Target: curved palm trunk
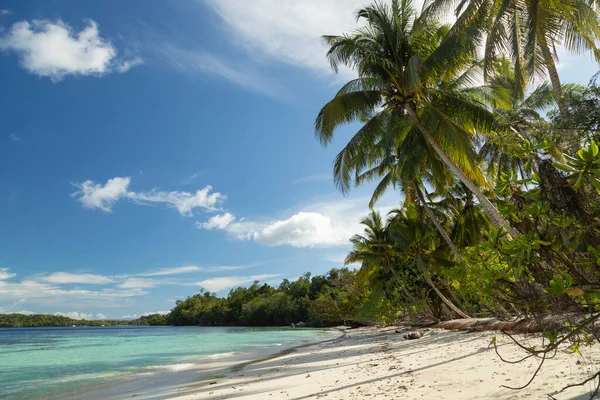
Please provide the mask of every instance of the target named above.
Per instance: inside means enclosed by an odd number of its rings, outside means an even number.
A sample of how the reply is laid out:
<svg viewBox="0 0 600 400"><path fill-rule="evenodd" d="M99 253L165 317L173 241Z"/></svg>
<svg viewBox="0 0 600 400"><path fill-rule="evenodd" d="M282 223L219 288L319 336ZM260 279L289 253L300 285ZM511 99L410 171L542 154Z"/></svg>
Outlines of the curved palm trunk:
<svg viewBox="0 0 600 400"><path fill-rule="evenodd" d="M556 100L560 113L564 116L566 116L568 112L559 76L550 47L544 35L540 33L539 38L539 43L542 53L544 59L544 63L547 69Z"/></svg>
<svg viewBox="0 0 600 400"><path fill-rule="evenodd" d="M467 263L462 256L458 250L458 249L439 222L435 217L432 211L426 201L419 187L415 183L416 192L420 202L425 210L430 219L434 224L440 234L448 245L455 256L467 269L469 268Z"/></svg>
<svg viewBox="0 0 600 400"><path fill-rule="evenodd" d="M462 318L471 318L467 314L454 305L449 299L447 299L430 277L428 272L425 272L424 275L426 281L436 293L440 298L446 306L447 306Z"/></svg>
<svg viewBox="0 0 600 400"><path fill-rule="evenodd" d="M396 271L391 266L387 265L392 275L395 279L396 283L400 283L399 286L409 302L416 305L419 303L417 300L400 281L400 278ZM433 312L428 305L424 301L423 306L425 312L436 319Z"/></svg>
<svg viewBox="0 0 600 400"><path fill-rule="evenodd" d="M519 232L509 224L507 220L501 216L497 209L481 191L474 182L465 175L462 171L447 155L421 121L414 109L406 107L406 111L423 135L425 139L438 155L454 175L460 179L478 199L480 203L493 225L498 229L504 228L513 238L519 236Z"/></svg>
<svg viewBox="0 0 600 400"><path fill-rule="evenodd" d="M545 36L541 33L539 43L542 53L544 61L550 80L558 107L561 115L565 118L568 114L568 108L564 96L560 79L553 56L552 52ZM575 131L576 130L568 130L570 151L575 153L579 150L580 146L579 140Z"/></svg>

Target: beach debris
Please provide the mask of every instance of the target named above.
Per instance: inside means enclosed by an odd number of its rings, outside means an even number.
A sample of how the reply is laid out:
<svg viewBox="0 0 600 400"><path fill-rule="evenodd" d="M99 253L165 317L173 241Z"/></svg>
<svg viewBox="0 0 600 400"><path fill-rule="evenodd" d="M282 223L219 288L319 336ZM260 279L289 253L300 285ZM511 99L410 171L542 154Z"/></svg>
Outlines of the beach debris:
<svg viewBox="0 0 600 400"><path fill-rule="evenodd" d="M311 375L309 372L306 377L307 378L311 377Z"/></svg>
<svg viewBox="0 0 600 400"><path fill-rule="evenodd" d="M207 384L211 385L217 384L217 381L212 381Z"/></svg>
<svg viewBox="0 0 600 400"><path fill-rule="evenodd" d="M419 339L419 338L423 337L423 332L417 331L412 331L414 332L410 332L403 335L403 338L409 340Z"/></svg>

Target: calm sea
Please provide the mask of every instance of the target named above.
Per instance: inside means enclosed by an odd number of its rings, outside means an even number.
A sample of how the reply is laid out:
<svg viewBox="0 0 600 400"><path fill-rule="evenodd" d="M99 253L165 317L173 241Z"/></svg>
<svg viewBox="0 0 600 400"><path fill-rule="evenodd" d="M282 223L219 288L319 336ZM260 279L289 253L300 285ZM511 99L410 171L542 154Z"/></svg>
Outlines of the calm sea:
<svg viewBox="0 0 600 400"><path fill-rule="evenodd" d="M68 328L0 328L0 399L8 400L49 398L81 388L85 388L164 369L175 370L200 363L208 357L212 359L234 353L262 354L271 348L273 354L284 347L327 338L330 332L321 330L281 328L207 327L72 327Z"/></svg>

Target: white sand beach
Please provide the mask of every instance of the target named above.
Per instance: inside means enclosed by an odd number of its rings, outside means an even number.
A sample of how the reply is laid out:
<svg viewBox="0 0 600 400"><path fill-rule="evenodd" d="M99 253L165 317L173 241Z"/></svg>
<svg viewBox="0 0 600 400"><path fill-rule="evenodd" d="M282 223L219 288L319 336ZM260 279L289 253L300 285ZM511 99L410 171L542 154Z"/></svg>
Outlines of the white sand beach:
<svg viewBox="0 0 600 400"><path fill-rule="evenodd" d="M158 382L134 392L121 391L120 396L113 391L111 395L98 398L171 399L185 400L202 399L362 399L366 398L413 399L549 399L548 394L559 400L586 400L595 388L594 382L556 394L562 387L585 379L600 368L600 347L584 348L581 356L560 350L554 359L547 360L537 377L525 390L510 390L500 385L519 387L527 383L538 366L538 361L531 359L519 364L510 364L502 362L489 344L492 337L496 335L499 351L506 360L517 360L525 355L510 339L499 332L485 332L469 333L435 329L427 330L421 339L406 340L392 328L361 328L347 331L345 335L332 341L304 347L287 355L226 369L218 373L216 367L210 376L203 375L192 381L189 371L174 372L171 380ZM520 335L519 339L529 346L540 346L540 336L526 336Z"/></svg>

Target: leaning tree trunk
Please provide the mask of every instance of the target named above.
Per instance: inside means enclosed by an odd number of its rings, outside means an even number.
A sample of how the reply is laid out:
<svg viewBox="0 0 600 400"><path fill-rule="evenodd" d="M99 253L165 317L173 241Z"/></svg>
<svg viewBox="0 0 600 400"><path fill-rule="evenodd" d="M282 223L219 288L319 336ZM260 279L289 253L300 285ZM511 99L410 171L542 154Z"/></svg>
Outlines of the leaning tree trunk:
<svg viewBox="0 0 600 400"><path fill-rule="evenodd" d="M539 43L546 68L548 73L555 97L560 113L563 118L568 116L568 108L565 99L560 79L553 55L550 47L545 36L542 34L539 35ZM568 130L567 132L570 136L568 140L569 144L569 149L572 153L576 153L580 148L580 144L575 130Z"/></svg>
<svg viewBox="0 0 600 400"><path fill-rule="evenodd" d="M458 249L439 222L434 215L428 204L426 202L422 192L415 182L415 189L420 202L425 210L430 219L434 224L440 234L448 245L455 256L467 269L469 268L467 263L458 250Z"/></svg>
<svg viewBox="0 0 600 400"><path fill-rule="evenodd" d="M458 315L462 318L470 318L468 315L457 307L447 298L444 295L435 284L429 275L429 273L425 270L424 275L426 281L441 299L443 303L451 309Z"/></svg>
<svg viewBox="0 0 600 400"><path fill-rule="evenodd" d="M519 232L509 224L507 220L501 216L497 209L481 191L473 181L467 177L464 173L448 156L422 122L414 109L410 107L406 107L406 111L421 132L428 143L434 150L449 169L456 176L474 193L493 225L498 229L504 228L513 238L519 236Z"/></svg>
<svg viewBox="0 0 600 400"><path fill-rule="evenodd" d="M540 33L539 38L539 43L548 73L554 93L557 104L560 112L563 117L567 115L568 111L563 92L560 80L552 52L544 35Z"/></svg>

